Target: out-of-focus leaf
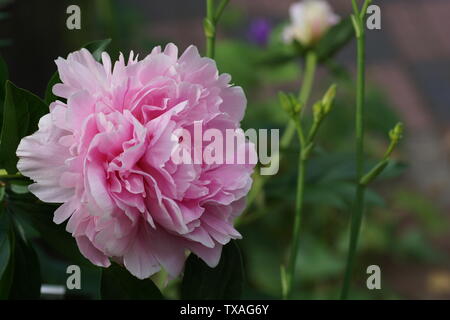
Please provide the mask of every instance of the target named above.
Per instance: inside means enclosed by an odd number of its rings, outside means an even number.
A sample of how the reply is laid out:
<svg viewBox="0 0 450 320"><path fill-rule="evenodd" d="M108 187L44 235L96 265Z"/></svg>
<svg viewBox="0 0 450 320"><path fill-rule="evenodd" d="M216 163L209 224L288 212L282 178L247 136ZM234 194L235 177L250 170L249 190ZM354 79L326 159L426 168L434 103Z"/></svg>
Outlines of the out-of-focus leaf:
<svg viewBox="0 0 450 320"><path fill-rule="evenodd" d="M419 193L403 190L396 195L396 206L412 214L418 221L420 226L422 226L424 231L429 233L434 236L445 233L448 231L449 224L447 220L443 219L442 213L441 213L437 204L427 197Z"/></svg>
<svg viewBox="0 0 450 320"><path fill-rule="evenodd" d="M259 49L244 43L235 41L223 41L217 44L217 48L216 61L221 72L232 74L232 82L246 89L254 87L257 85L259 80L257 74L254 69L254 58L259 55Z"/></svg>
<svg viewBox="0 0 450 320"><path fill-rule="evenodd" d="M80 254L75 241L71 234L66 231L64 225L56 225L53 221L53 214L57 207L58 206L46 204L38 201L31 193L22 194L18 194L11 192L8 195L10 199L9 208L13 212L16 219L19 224L26 222L30 225L42 235L42 241L62 257L74 264L82 266L91 264Z"/></svg>
<svg viewBox="0 0 450 320"><path fill-rule="evenodd" d="M281 24L275 28L274 28L270 36L268 46L266 50L262 53L261 57L257 60L257 64L263 66L276 66L291 62L296 59L303 56L307 50L299 43L295 42L291 44L286 44L283 40L282 33L287 24Z"/></svg>
<svg viewBox="0 0 450 320"><path fill-rule="evenodd" d="M115 264L113 264L108 268L107 268L102 271L101 286L101 298L107 300L159 300L163 299L162 294L152 280L148 279L140 280L129 273L126 269Z"/></svg>
<svg viewBox="0 0 450 320"><path fill-rule="evenodd" d="M432 246L432 244L426 239L421 231L416 229L412 229L399 236L397 242L393 245L392 249L395 253L401 257L405 258L414 259L417 261L425 261L435 263L441 262L445 258L445 254L442 253Z"/></svg>
<svg viewBox="0 0 450 320"><path fill-rule="evenodd" d="M102 53L108 46L111 43L112 39L102 39L104 40L93 41L89 43L84 46L83 47L90 51L96 60L98 61L101 59L101 55Z"/></svg>
<svg viewBox="0 0 450 320"><path fill-rule="evenodd" d="M315 49L317 53L319 61L325 61L329 59L343 47L353 38L354 32L352 24L350 18L346 18L336 25L331 28L321 40L320 40Z"/></svg>
<svg viewBox="0 0 450 320"><path fill-rule="evenodd" d="M14 270L15 266L14 265L14 257L13 259L15 245L13 236L12 232L13 231L9 232L10 244L10 256L9 261L4 272L3 273L2 277L0 279L0 300L5 300L9 298L11 288L13 280Z"/></svg>
<svg viewBox="0 0 450 320"><path fill-rule="evenodd" d="M5 83L8 78L8 70L6 62L5 62L1 56L0 57L0 102L3 102L4 100L5 88ZM1 126L1 121L0 124Z"/></svg>
<svg viewBox="0 0 450 320"><path fill-rule="evenodd" d="M28 188L28 184L23 184L25 185L19 184L13 184L11 183L10 187L12 191L18 194L24 194L29 192Z"/></svg>
<svg viewBox="0 0 450 320"><path fill-rule="evenodd" d="M36 131L38 127L38 122L41 117L48 112L48 108L40 98L25 90L17 87L8 80L5 87L5 99L3 113L3 122L0 139L0 163L9 173L13 174L17 172L16 166L18 159L16 155L16 150L21 139L26 136Z"/></svg>
<svg viewBox="0 0 450 320"><path fill-rule="evenodd" d="M277 66L286 63L290 62L301 56L304 53L296 47L292 45L284 45L275 49L267 50L256 62L261 65L270 66Z"/></svg>
<svg viewBox="0 0 450 320"><path fill-rule="evenodd" d="M312 237L304 237L300 245L300 252L298 256L297 272L300 276L300 281L314 281L319 279L323 280L331 277L340 275L344 268L344 261L333 254L332 250L327 248L324 243Z"/></svg>
<svg viewBox="0 0 450 320"><path fill-rule="evenodd" d="M3 119L3 109L5 94L5 83L8 78L8 69L6 63L0 55L0 128L2 127Z"/></svg>
<svg viewBox="0 0 450 320"><path fill-rule="evenodd" d="M284 64L277 66L273 66L261 68L259 74L260 78L264 84L269 85L274 85L292 82L293 81L297 81L300 77L300 65L294 61Z"/></svg>
<svg viewBox="0 0 450 320"><path fill-rule="evenodd" d="M11 254L11 245L9 227L9 222L5 212L0 208L0 279L2 279L5 271L9 263Z"/></svg>
<svg viewBox="0 0 450 320"><path fill-rule="evenodd" d="M317 205L326 206L332 207L344 210L348 207L348 203L347 203L345 198L340 195L337 191L336 186L339 184L334 184L334 186L328 185L314 185L310 187L306 190L305 197L305 203L313 205Z"/></svg>
<svg viewBox="0 0 450 320"><path fill-rule="evenodd" d="M234 241L223 247L220 261L217 267L211 268L202 260L193 254L190 255L186 263L184 275L181 290L181 295L183 299L201 300L214 299L238 299L241 297L244 279L242 258L239 249Z"/></svg>
<svg viewBox="0 0 450 320"><path fill-rule="evenodd" d="M48 105L58 99L57 96L54 95L52 91L54 85L58 83L61 83L58 72L55 72L52 76L47 85L46 91L45 94L45 103Z"/></svg>
<svg viewBox="0 0 450 320"><path fill-rule="evenodd" d="M40 296L41 279L40 272L40 266L38 258L31 243L21 237L20 233L15 232L14 265L14 272L10 292L10 299L38 299Z"/></svg>
<svg viewBox="0 0 450 320"><path fill-rule="evenodd" d="M390 179L397 177L404 173L407 168L408 168L408 164L400 161L398 161L392 160L394 161L390 161L388 165L383 171L377 178L377 180L381 180Z"/></svg>

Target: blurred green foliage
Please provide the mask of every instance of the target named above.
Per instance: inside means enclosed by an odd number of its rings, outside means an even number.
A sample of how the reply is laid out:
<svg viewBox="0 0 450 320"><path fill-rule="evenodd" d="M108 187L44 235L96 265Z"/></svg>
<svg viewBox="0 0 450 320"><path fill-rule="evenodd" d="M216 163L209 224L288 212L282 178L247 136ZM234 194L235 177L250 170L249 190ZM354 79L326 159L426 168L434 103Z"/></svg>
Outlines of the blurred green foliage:
<svg viewBox="0 0 450 320"><path fill-rule="evenodd" d="M316 91L323 89L326 83L335 82L339 85L336 105L319 134L319 145L308 167L305 201L306 207L303 223L297 272L299 276L294 298L309 299L337 299L344 266L347 247L349 214L354 194L354 85L347 71L334 63L323 63L328 72L324 79L316 83ZM369 189L366 197L367 213L363 226L358 262L355 297L363 299L379 298L386 299L400 298L387 283L381 293L365 289L365 268L374 262L382 266L384 262L399 261L410 263L428 263L447 264L450 258L431 245L431 239L448 229L439 210L431 200L393 180L401 176L407 167L406 163L398 160L393 162L379 178L373 189ZM248 281L244 298L279 298L281 294L280 267L287 259L294 211L298 144L295 140L280 165L280 172L269 179L257 200L246 212L239 228L244 237L240 244L242 248ZM288 120L276 98L277 88L287 88L297 92L302 66L300 59L291 59L272 64L261 63L270 53L271 47L263 50L244 41L226 40L218 44L217 59L220 70L231 74L235 83L246 88L249 103L243 124L244 128L284 128ZM390 140L386 133L400 120L388 103L383 93L371 84L367 94L367 135L366 148L371 160L366 164L368 170L383 153ZM402 220L410 221L411 226L405 231L402 227ZM401 150L396 156L401 159Z"/></svg>

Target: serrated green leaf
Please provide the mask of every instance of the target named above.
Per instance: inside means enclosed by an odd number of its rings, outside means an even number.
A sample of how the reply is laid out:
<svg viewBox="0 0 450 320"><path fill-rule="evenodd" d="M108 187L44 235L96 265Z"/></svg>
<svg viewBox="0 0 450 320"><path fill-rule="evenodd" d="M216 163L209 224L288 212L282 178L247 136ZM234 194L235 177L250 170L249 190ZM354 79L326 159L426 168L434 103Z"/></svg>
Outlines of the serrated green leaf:
<svg viewBox="0 0 450 320"><path fill-rule="evenodd" d="M192 253L187 260L181 290L181 295L182 299L202 300L207 299L240 299L242 292L244 277L242 258L238 247L236 243L233 241L223 247L220 261L217 267L211 268L202 260Z"/></svg>
<svg viewBox="0 0 450 320"><path fill-rule="evenodd" d="M102 271L101 286L101 297L105 300L161 300L163 297L160 291L151 279L140 280L129 273L129 271L122 267L116 264L112 264L109 268L107 268Z"/></svg>
<svg viewBox="0 0 450 320"><path fill-rule="evenodd" d="M41 117L48 112L48 108L40 98L33 94L23 89L18 88L11 81L6 81L5 90L5 99L3 113L3 124L0 137L0 163L11 175L17 172L16 166L18 159L16 155L16 150L22 138L35 132L38 128L38 122Z"/></svg>

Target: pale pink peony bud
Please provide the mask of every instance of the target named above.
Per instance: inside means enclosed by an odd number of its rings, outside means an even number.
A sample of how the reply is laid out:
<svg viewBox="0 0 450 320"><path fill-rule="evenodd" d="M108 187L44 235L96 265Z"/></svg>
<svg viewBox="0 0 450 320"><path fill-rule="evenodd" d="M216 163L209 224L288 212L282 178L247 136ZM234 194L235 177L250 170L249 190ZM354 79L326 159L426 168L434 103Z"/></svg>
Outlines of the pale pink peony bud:
<svg viewBox="0 0 450 320"><path fill-rule="evenodd" d="M332 10L331 6L326 1L320 0L306 0L292 4L290 8L290 24L283 30L283 40L287 43L291 43L295 40L305 46L309 46L315 44L328 30L332 26L338 23L340 19Z"/></svg>

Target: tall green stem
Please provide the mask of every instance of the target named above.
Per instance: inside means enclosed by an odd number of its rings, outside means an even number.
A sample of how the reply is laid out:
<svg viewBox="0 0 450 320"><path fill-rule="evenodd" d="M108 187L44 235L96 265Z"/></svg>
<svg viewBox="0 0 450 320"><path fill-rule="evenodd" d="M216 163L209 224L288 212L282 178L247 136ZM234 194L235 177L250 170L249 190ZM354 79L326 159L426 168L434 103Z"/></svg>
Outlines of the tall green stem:
<svg viewBox="0 0 450 320"><path fill-rule="evenodd" d="M213 59L215 55L215 50L216 24L215 17L214 0L207 0L207 14L205 22L205 28L206 42L207 47L206 54L208 57Z"/></svg>
<svg viewBox="0 0 450 320"><path fill-rule="evenodd" d="M305 172L307 161L307 159L305 151L307 147L308 141L305 140L305 136L301 124L300 114L295 120L291 120L287 130L281 140L281 145L282 149L287 148L292 138L293 133L296 128L301 148L299 155L296 200L296 206L292 237L290 257L287 269L287 283L286 298L290 298L292 294L292 289L295 282L295 275L297 259L299 248L300 231L302 219L304 193L305 185ZM302 84L299 94L299 101L303 108L305 107L309 99L314 80L317 61L317 57L313 51L309 51L306 57L304 78ZM291 134L288 130L294 131ZM290 136L286 136L286 134L290 134Z"/></svg>
<svg viewBox="0 0 450 320"><path fill-rule="evenodd" d="M364 203L365 187L361 182L364 172L364 124L365 84L365 36L364 15L360 15L356 8L356 2L354 2L355 13L353 19L355 29L357 37L357 84L356 107L356 180L357 186L352 214L350 231L349 248L343 286L341 294L341 299L347 299L350 287L351 277L353 271L358 241L360 232L364 209ZM366 4L370 1L367 1L363 8L367 7Z"/></svg>
<svg viewBox="0 0 450 320"><path fill-rule="evenodd" d="M215 5L215 0L207 0L207 14L204 20L204 31L206 38L206 56L214 60L215 55L215 51L216 33L217 25L224 11L230 0L221 0L216 10Z"/></svg>
<svg viewBox="0 0 450 320"><path fill-rule="evenodd" d="M295 214L291 244L290 260L287 269L287 283L286 298L291 298L292 294L292 290L295 280L297 257L299 249L300 230L302 219L303 206L305 183L305 172L307 161L306 157L304 155L305 146L306 144L303 131L299 119L296 124L296 127L301 147L299 155L298 166L297 189L296 194L296 205Z"/></svg>

